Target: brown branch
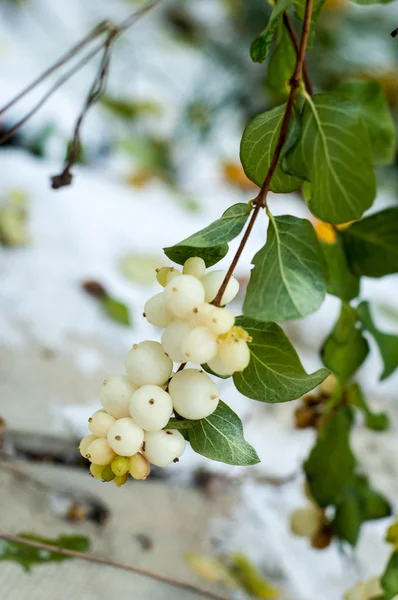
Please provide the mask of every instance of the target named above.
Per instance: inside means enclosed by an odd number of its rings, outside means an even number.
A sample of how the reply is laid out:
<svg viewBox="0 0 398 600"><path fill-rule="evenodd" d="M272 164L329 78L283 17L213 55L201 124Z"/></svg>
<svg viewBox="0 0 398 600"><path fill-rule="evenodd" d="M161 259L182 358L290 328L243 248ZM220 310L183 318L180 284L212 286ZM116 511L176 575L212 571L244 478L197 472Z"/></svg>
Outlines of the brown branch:
<svg viewBox="0 0 398 600"><path fill-rule="evenodd" d="M307 0L304 20L294 73L290 81L290 92L283 118L279 135L267 174L260 190L254 202L255 207L250 220L234 257L221 286L213 302L214 306L220 306L222 297L231 278L251 233L256 220L261 208L266 208L267 204L267 196L270 189L271 181L276 169L281 153L282 149L287 137L290 120L293 110L296 94L302 78L306 51L308 43L313 6L313 0Z"/></svg>
<svg viewBox="0 0 398 600"><path fill-rule="evenodd" d="M391 36L395 38L398 34L398 28L397 28L391 32Z"/></svg>
<svg viewBox="0 0 398 600"><path fill-rule="evenodd" d="M284 11L283 17L283 21L286 28L288 32L294 47L297 56L299 52L299 39L288 14ZM314 95L314 93L307 66L306 61L304 61L303 66L303 78L307 92L312 98Z"/></svg>
<svg viewBox="0 0 398 600"><path fill-rule="evenodd" d="M16 543L35 548L52 552L60 555L78 559L93 563L100 564L124 570L148 577L179 588L184 589L192 593L215 600L229 600L227 597L192 584L187 583L171 577L157 573L147 569L117 562L107 558L66 549L17 536L0 534L0 539L13 543Z"/></svg>

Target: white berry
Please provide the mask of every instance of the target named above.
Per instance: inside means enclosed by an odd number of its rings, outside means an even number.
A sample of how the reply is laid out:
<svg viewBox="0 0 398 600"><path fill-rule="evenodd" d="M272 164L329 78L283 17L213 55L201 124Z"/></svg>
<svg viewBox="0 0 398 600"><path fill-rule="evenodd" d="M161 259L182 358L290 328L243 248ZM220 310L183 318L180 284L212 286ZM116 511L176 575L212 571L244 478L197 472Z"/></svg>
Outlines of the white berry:
<svg viewBox="0 0 398 600"><path fill-rule="evenodd" d="M192 275L181 275L180 277L174 278L171 282L167 284L164 291L165 295L167 308L171 312L177 317L182 319L191 317L193 309L200 304L204 302L205 298L205 292L202 283Z"/></svg>
<svg viewBox="0 0 398 600"><path fill-rule="evenodd" d="M137 388L129 379L126 375L113 375L103 383L100 393L100 397L101 403L106 412L115 418L121 418L129 416L129 401L132 394Z"/></svg>
<svg viewBox="0 0 398 600"><path fill-rule="evenodd" d="M250 351L248 345L245 340L234 339L234 340L221 343L218 350L218 356L220 359L232 373L242 371L247 367L250 361Z"/></svg>
<svg viewBox="0 0 398 600"><path fill-rule="evenodd" d="M214 358L217 353L217 340L213 333L205 326L194 328L187 336L181 346L184 357L184 361L189 361L198 364L203 364Z"/></svg>
<svg viewBox="0 0 398 600"><path fill-rule="evenodd" d="M115 418L110 415L104 410L100 410L95 412L89 420L89 424L88 426L91 433L98 437L106 437L110 427L115 422Z"/></svg>
<svg viewBox="0 0 398 600"><path fill-rule="evenodd" d="M177 373L170 382L169 386L169 390L176 412L184 418L196 420L204 418L210 415L216 410L219 400L219 393L216 385L207 374L196 369L186 369Z"/></svg>
<svg viewBox="0 0 398 600"><path fill-rule="evenodd" d="M161 385L168 379L172 371L173 365L172 360L167 356L161 344L153 341L144 341L139 344L135 344L126 357L126 370L129 377L137 387L148 384Z"/></svg>
<svg viewBox="0 0 398 600"><path fill-rule="evenodd" d="M202 258L198 257L191 257L184 262L183 270L183 274L192 275L198 279L200 279L205 275L206 271L206 263Z"/></svg>
<svg viewBox="0 0 398 600"><path fill-rule="evenodd" d="M201 325L204 325L209 328L211 332L218 336L219 335L225 334L234 326L235 320L234 314L229 309L214 306L208 303L205 303L195 308L193 317L195 322Z"/></svg>
<svg viewBox="0 0 398 600"><path fill-rule="evenodd" d="M212 302L215 298L225 278L227 272L223 270L217 270L208 272L201 281L205 290L205 302ZM232 275L222 297L220 304L225 305L232 301L239 291L239 283Z"/></svg>
<svg viewBox="0 0 398 600"><path fill-rule="evenodd" d="M152 297L145 303L144 310L144 314L149 323L158 327L163 328L167 327L175 317L166 307L165 296L163 292Z"/></svg>
<svg viewBox="0 0 398 600"><path fill-rule="evenodd" d="M166 426L173 412L173 408L171 396L159 386L151 385L144 385L137 390L132 396L130 402L130 413L135 422L146 431L154 431L159 430Z"/></svg>
<svg viewBox="0 0 398 600"><path fill-rule="evenodd" d="M107 439L111 448L119 455L128 457L138 452L141 447L144 437L143 429L136 424L132 418L123 418L116 421L108 431Z"/></svg>
<svg viewBox="0 0 398 600"><path fill-rule="evenodd" d="M318 509L312 505L308 507L295 510L290 517L290 524L292 533L298 536L312 538L319 530L322 521L322 517Z"/></svg>
<svg viewBox="0 0 398 600"><path fill-rule="evenodd" d="M179 320L175 319L165 330L162 335L161 339L164 351L174 362L183 362L186 360L182 350L182 345L189 334L195 327L194 323L190 321Z"/></svg>
<svg viewBox="0 0 398 600"><path fill-rule="evenodd" d="M164 467L180 458L185 450L186 442L184 438L180 432L176 430L162 430L154 432L145 432L144 449L144 455L149 462L160 467Z"/></svg>
<svg viewBox="0 0 398 600"><path fill-rule="evenodd" d="M145 480L148 476L150 472L150 465L147 459L146 459L142 454L138 453L134 455L129 459L129 472L132 477L137 480Z"/></svg>
<svg viewBox="0 0 398 600"><path fill-rule="evenodd" d="M215 373L223 377L226 377L232 375L235 371L231 370L230 366L224 363L220 357L218 353L217 356L212 360L207 363L209 368Z"/></svg>
<svg viewBox="0 0 398 600"><path fill-rule="evenodd" d="M97 439L97 435L92 434L85 436L80 442L79 447L78 449L81 455L85 458L87 458L87 451L89 446L93 441Z"/></svg>
<svg viewBox="0 0 398 600"><path fill-rule="evenodd" d="M89 445L87 449L87 453L86 457L93 463L97 465L108 465L115 457L115 453L109 444L106 438L98 438Z"/></svg>

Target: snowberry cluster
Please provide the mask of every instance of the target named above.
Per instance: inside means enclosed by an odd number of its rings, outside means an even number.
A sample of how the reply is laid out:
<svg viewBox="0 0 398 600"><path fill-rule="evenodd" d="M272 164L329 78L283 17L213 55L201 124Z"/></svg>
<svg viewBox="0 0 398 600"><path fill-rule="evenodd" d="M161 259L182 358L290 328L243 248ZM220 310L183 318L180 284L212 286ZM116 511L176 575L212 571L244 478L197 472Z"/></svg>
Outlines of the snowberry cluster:
<svg viewBox="0 0 398 600"><path fill-rule="evenodd" d="M146 479L150 471L150 464L162 467L179 460L185 450L186 438L176 429L166 428L173 414L184 419L199 420L210 415L216 410L219 400L219 393L216 385L202 369L184 367L187 362L207 365L218 375L230 375L245 368L249 364L250 355L247 343L250 339L244 330L235 326L235 316L227 309L211 305L225 276L225 271L205 272L205 262L200 258L194 257L187 260L181 273L172 267L157 270L157 278L165 290L149 299L145 306L144 315L151 324L164 328L161 343L147 340L133 346L126 356L126 375L114 375L103 383L100 396L102 409L94 413L89 420L90 435L83 438L79 447L80 453L91 462L90 472L96 478L122 485L130 475L135 479ZM236 296L240 284L232 277L222 298L222 303L227 304ZM173 374L173 362L183 363L177 372Z"/></svg>

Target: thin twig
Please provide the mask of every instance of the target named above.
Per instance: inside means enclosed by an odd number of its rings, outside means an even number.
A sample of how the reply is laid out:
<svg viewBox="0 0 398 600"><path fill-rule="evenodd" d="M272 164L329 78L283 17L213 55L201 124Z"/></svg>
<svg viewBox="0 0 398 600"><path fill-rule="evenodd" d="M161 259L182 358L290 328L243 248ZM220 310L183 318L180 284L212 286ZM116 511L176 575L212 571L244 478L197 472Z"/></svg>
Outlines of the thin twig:
<svg viewBox="0 0 398 600"><path fill-rule="evenodd" d="M299 49L299 39L288 14L285 11L283 14L283 21L286 28L288 32L294 47L297 56L298 55ZM303 66L303 79L308 93L312 98L314 95L314 93L307 66L306 61L304 61Z"/></svg>
<svg viewBox="0 0 398 600"><path fill-rule="evenodd" d="M391 32L391 36L395 38L398 34L398 28L397 28Z"/></svg>
<svg viewBox="0 0 398 600"><path fill-rule="evenodd" d="M231 278L251 233L256 220L261 208L267 208L267 197L273 176L277 167L281 152L287 136L297 90L300 84L303 73L305 55L308 43L313 5L313 0L307 0L304 20L294 73L290 81L290 91L284 114L278 139L273 154L269 168L261 188L254 202L255 206L250 220L234 257L221 286L213 302L214 306L220 306L222 297Z"/></svg>
<svg viewBox="0 0 398 600"><path fill-rule="evenodd" d="M66 549L32 540L29 540L22 537L4 534L0 534L0 539L13 543L16 543L35 548L55 553L60 555L78 559L97 564L101 564L139 574L191 592L198 595L216 600L230 600L226 597L219 594L165 575L160 574L144 568L120 563L108 558Z"/></svg>

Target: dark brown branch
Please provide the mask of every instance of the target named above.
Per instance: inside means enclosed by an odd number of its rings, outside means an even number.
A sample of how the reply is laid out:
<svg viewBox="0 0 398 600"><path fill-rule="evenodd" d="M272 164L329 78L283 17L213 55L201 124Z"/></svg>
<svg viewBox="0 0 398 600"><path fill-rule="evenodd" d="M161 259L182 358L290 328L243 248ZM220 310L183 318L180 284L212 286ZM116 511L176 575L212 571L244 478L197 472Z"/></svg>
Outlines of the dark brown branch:
<svg viewBox="0 0 398 600"><path fill-rule="evenodd" d="M297 56L298 55L299 49L299 39L295 30L287 13L285 12L283 15L283 21L286 28L288 32L294 47ZM303 79L308 93L312 98L314 95L312 85L308 71L306 61L304 61L303 66Z"/></svg>
<svg viewBox="0 0 398 600"><path fill-rule="evenodd" d="M290 92L283 118L279 135L267 174L260 190L254 202L255 207L250 220L234 257L221 286L213 302L214 306L220 306L222 297L231 278L251 233L258 215L261 209L267 206L267 196L270 189L271 181L277 167L283 146L286 140L291 116L298 87L300 86L303 70L310 29L311 19L313 8L313 0L307 0L304 20L294 73L290 81Z"/></svg>
<svg viewBox="0 0 398 600"><path fill-rule="evenodd" d="M32 540L30 540L17 536L0 534L0 539L13 543L16 543L31 547L48 551L64 556L98 564L101 564L139 574L188 591L197 595L215 600L228 600L228 598L219 594L165 575L154 572L147 569L117 562L107 558L66 549Z"/></svg>
<svg viewBox="0 0 398 600"><path fill-rule="evenodd" d="M398 34L398 28L397 28L391 32L391 35L394 39Z"/></svg>

